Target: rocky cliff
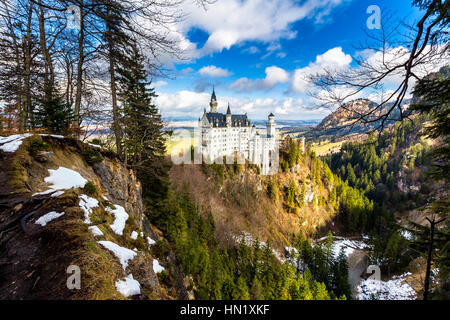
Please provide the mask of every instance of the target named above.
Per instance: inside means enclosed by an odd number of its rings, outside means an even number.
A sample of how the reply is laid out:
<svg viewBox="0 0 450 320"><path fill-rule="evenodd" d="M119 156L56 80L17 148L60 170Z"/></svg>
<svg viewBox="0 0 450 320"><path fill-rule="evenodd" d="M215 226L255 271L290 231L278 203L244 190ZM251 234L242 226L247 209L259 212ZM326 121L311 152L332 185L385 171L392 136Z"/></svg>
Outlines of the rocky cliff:
<svg viewBox="0 0 450 320"><path fill-rule="evenodd" d="M141 186L134 173L118 160L114 154L95 146L57 136L26 134L0 138L0 232L0 299L122 299L126 298L143 299L160 299L171 298L165 287L160 285L159 278L167 273L164 266L168 257L158 257L155 251L158 241L164 241L160 234L146 219L141 198Z"/></svg>

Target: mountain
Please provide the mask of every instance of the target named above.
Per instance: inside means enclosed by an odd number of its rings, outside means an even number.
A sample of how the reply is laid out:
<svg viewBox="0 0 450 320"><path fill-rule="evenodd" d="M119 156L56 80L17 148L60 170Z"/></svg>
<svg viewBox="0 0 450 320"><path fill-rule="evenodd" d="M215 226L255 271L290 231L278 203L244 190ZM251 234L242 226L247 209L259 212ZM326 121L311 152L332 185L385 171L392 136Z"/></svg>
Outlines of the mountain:
<svg viewBox="0 0 450 320"><path fill-rule="evenodd" d="M366 133L378 129L381 125L381 120L376 121L364 124L359 121L358 120L361 114L367 114L378 105L374 102L367 99L357 99L346 103L324 118L320 124L313 130L308 133L312 136L331 135L342 136L357 133ZM383 126L387 127L395 123L394 119L398 119L400 115L397 107ZM381 115L391 107L394 103L387 103L384 107L373 114L369 119L375 119ZM408 100L403 102L405 107L410 101Z"/></svg>

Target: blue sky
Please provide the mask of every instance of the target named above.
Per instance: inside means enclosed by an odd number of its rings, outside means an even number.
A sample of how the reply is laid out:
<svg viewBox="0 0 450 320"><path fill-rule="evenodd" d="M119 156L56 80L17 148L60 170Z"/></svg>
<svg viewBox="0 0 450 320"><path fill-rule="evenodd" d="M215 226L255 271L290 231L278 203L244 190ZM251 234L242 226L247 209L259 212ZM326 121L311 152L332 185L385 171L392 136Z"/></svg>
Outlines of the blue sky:
<svg viewBox="0 0 450 320"><path fill-rule="evenodd" d="M359 43L367 38L366 32L377 32L367 30L366 22L370 15L366 11L369 6L376 5L380 8L382 16L391 14L405 22L417 21L421 11L411 6L412 0L387 1L363 0L315 0L303 1L281 0L219 0L214 4L210 5L206 11L193 5L185 5L186 19L175 27L177 34L185 51L184 60L165 59L166 66L173 70L172 77L153 79L158 95L157 103L164 117L198 117L208 105L209 95L214 84L219 101L219 111L224 112L229 101L233 113L248 113L252 119L264 119L271 111L280 119L321 119L329 113L329 109L318 107L311 98L309 85L302 80L307 72L319 71L323 66L355 67L354 56L360 52Z"/></svg>

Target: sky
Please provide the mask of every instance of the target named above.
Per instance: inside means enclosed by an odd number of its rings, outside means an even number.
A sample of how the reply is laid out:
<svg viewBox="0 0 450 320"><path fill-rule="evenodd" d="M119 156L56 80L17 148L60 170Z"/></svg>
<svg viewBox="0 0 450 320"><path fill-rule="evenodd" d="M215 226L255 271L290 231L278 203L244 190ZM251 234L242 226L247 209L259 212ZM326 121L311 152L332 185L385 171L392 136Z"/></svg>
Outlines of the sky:
<svg viewBox="0 0 450 320"><path fill-rule="evenodd" d="M228 102L233 113L247 113L250 119L266 119L269 113L273 112L277 119L292 120L303 120L322 119L332 111L328 108L320 107L315 101L311 84L305 80L305 74L317 72L325 67L348 68L355 67L355 57L364 54L359 44L367 39L367 32L382 32L378 30L368 30L367 21L372 14L367 12L368 7L375 5L379 7L381 15L389 15L406 22L415 22L422 13L411 5L412 0L308 0L304 1L284 0L217 0L214 4L208 5L206 10L189 1L182 7L187 16L173 27L184 51L183 58L162 57L166 68L171 71L167 77L153 78L153 85L158 96L156 103L165 118L191 117L196 118L202 115L204 108L208 110L211 92L214 85L219 104L219 112L225 112Z"/></svg>

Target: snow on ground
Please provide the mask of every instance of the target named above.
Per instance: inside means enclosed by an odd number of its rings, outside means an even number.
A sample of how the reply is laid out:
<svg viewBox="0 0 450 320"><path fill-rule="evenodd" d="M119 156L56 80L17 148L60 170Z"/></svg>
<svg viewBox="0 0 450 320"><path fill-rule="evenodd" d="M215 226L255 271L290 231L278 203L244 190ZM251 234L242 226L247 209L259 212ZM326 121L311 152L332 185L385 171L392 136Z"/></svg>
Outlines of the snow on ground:
<svg viewBox="0 0 450 320"><path fill-rule="evenodd" d="M107 249L111 251L119 260L124 270L127 268L129 260L131 260L138 254L132 250L128 249L129 248L122 247L110 241L100 241L97 243L99 243Z"/></svg>
<svg viewBox="0 0 450 320"><path fill-rule="evenodd" d="M130 237L132 238L130 239L136 240L138 236L138 233L135 231L132 232Z"/></svg>
<svg viewBox="0 0 450 320"><path fill-rule="evenodd" d="M18 134L5 137L0 137L0 150L4 151L5 152L16 152L22 143L22 140L33 135L34 134L27 133L25 134Z"/></svg>
<svg viewBox="0 0 450 320"><path fill-rule="evenodd" d="M153 245L157 242L155 241L149 237L147 237L147 241L149 246Z"/></svg>
<svg viewBox="0 0 450 320"><path fill-rule="evenodd" d="M255 241L253 235L245 231L244 231L239 235L232 235L233 240L239 244L242 242L247 246L253 246ZM279 263L283 263L286 261L285 260L282 254L273 248L271 248L272 252L276 258L281 262ZM263 241L259 241L259 244L261 248L267 247L267 243Z"/></svg>
<svg viewBox="0 0 450 320"><path fill-rule="evenodd" d="M365 242L361 241L344 239L345 240L335 240L332 249L335 257L337 257L342 249L343 249L345 254L347 257L351 254L356 250L362 250L367 249L370 247Z"/></svg>
<svg viewBox="0 0 450 320"><path fill-rule="evenodd" d="M87 180L82 177L79 173L73 170L64 167L60 167L56 170L50 169L48 170L50 175L43 180L50 185L50 189L46 191L33 194L33 196L38 195L48 194L60 190L65 190L75 188L80 188L84 187L87 182Z"/></svg>
<svg viewBox="0 0 450 320"><path fill-rule="evenodd" d="M165 270L164 267L162 267L159 263L157 259L153 259L153 269L155 273L159 273Z"/></svg>
<svg viewBox="0 0 450 320"><path fill-rule="evenodd" d="M132 274L129 274L124 280L120 280L116 281L115 285L117 290L118 291L126 297L137 295L141 293L140 289L140 285L138 281L134 280Z"/></svg>
<svg viewBox="0 0 450 320"><path fill-rule="evenodd" d="M94 236L102 236L103 234L103 233L98 226L90 226L88 229L92 232Z"/></svg>
<svg viewBox="0 0 450 320"><path fill-rule="evenodd" d="M115 219L112 225L110 226L113 231L118 235L123 235L123 229L125 228L125 224L129 216L123 207L119 205L115 204L115 209L112 209L108 207L105 210L115 215Z"/></svg>
<svg viewBox="0 0 450 320"><path fill-rule="evenodd" d="M36 220L35 224L39 224L43 227L47 225L49 222L62 216L65 214L64 212L60 213L53 211L42 216L38 219Z"/></svg>
<svg viewBox="0 0 450 320"><path fill-rule="evenodd" d="M61 135L49 134L38 134L41 136L49 136L55 138L64 139L65 137Z"/></svg>
<svg viewBox="0 0 450 320"><path fill-rule="evenodd" d="M414 290L409 284L405 282L406 276L411 275L411 273L406 273L399 276L394 276L392 280L385 281L370 279L364 280L357 286L358 298L360 300L369 300L373 299L380 300L414 300L417 298Z"/></svg>
<svg viewBox="0 0 450 320"><path fill-rule="evenodd" d="M84 211L85 215L85 218L84 223L88 224L92 224L89 216L92 212L93 210L91 209L98 207L99 203L96 199L88 196L84 194L83 194L81 195L80 196L80 200L79 204L80 208Z"/></svg>
<svg viewBox="0 0 450 320"><path fill-rule="evenodd" d="M359 240L353 240L347 239L343 237L337 236L333 236L334 240L332 249L335 257L337 258L342 248L344 250L344 254L348 257L350 255L356 250L366 250L370 248L368 244L363 241ZM315 240L312 244L313 246L318 243L321 243L327 239L328 237L327 236ZM363 236L363 240L367 240L367 237Z"/></svg>
<svg viewBox="0 0 450 320"><path fill-rule="evenodd" d="M409 240L413 240L414 238L413 234L409 231L407 230L400 230L401 237L402 235L405 239Z"/></svg>
<svg viewBox="0 0 450 320"><path fill-rule="evenodd" d="M51 194L51 197L57 197L65 193L63 192L65 191L56 191L58 192L53 192L55 193Z"/></svg>

